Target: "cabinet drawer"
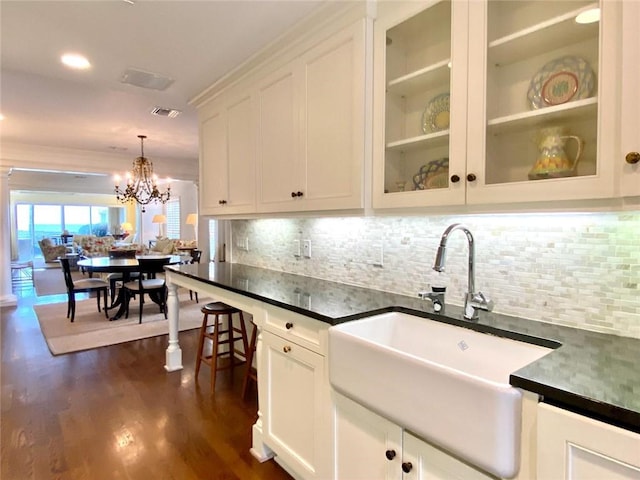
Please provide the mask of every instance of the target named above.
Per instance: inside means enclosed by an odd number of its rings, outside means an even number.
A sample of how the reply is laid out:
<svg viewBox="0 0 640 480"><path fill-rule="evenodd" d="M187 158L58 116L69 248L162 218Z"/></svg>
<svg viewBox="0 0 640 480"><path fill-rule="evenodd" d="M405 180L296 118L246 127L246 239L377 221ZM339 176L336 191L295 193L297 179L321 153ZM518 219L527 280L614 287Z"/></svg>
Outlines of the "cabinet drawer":
<svg viewBox="0 0 640 480"><path fill-rule="evenodd" d="M266 309L264 328L272 333L292 342L300 345L322 355L326 355L327 343L327 332L329 325L321 321L300 315L286 310L274 307Z"/></svg>

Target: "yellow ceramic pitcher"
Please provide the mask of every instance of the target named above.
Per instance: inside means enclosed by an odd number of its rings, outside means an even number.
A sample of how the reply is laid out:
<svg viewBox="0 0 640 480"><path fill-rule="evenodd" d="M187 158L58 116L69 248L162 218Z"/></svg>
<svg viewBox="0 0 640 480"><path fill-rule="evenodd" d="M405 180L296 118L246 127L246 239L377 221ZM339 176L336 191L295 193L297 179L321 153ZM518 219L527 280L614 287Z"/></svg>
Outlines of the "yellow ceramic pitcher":
<svg viewBox="0 0 640 480"><path fill-rule="evenodd" d="M539 153L536 162L528 175L530 180L572 176L576 175L577 165L582 153L583 141L580 137L573 135L567 135L565 127L552 127L542 128L539 133L537 142ZM574 159L570 159L565 151L565 145L568 140L576 141L577 147Z"/></svg>

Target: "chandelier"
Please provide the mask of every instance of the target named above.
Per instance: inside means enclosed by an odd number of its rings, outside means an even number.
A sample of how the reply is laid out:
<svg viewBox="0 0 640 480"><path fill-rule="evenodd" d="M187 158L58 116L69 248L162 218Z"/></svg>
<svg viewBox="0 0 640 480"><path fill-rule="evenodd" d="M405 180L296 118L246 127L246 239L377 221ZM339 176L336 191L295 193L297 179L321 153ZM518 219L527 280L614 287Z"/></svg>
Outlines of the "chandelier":
<svg viewBox="0 0 640 480"><path fill-rule="evenodd" d="M141 156L136 158L133 163L132 171L126 173L126 186L122 189L119 184L121 180L119 175L114 176L116 184L115 189L116 199L122 203L129 203L135 201L142 206L142 212L145 212L145 206L150 203L166 203L170 198L170 186L168 186L166 192L161 193L157 186L157 177L153 172L153 165L151 161L144 157L143 143L146 135L138 135L141 141Z"/></svg>

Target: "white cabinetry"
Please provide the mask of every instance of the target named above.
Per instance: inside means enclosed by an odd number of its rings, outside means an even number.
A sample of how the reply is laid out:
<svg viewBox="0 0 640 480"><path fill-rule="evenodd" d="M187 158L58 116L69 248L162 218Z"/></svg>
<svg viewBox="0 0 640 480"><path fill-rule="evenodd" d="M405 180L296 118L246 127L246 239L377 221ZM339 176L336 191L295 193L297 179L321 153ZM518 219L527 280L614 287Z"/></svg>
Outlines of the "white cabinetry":
<svg viewBox="0 0 640 480"><path fill-rule="evenodd" d="M365 145L365 40L366 20L360 20L307 51L282 69L261 82L258 91L260 110L258 168L258 211L265 212L363 208L363 196Z"/></svg>
<svg viewBox="0 0 640 480"><path fill-rule="evenodd" d="M637 29L640 24L640 2L632 1L625 1L622 5L622 34L623 38L622 51L622 61L623 69L621 77L622 87L621 97L622 101L622 109L620 129L621 135L621 152L616 158L616 165L622 165L621 192L622 196L640 196L640 122L638 118L640 110L640 42L637 35Z"/></svg>
<svg viewBox="0 0 640 480"><path fill-rule="evenodd" d="M538 480L585 480L592 479L623 480L640 479L640 435L632 432L545 404L540 404L538 414Z"/></svg>
<svg viewBox="0 0 640 480"><path fill-rule="evenodd" d="M208 106L201 111L200 136L200 209L202 214L207 215L254 212L255 208L255 125L252 96L248 93L235 96L229 96Z"/></svg>
<svg viewBox="0 0 640 480"><path fill-rule="evenodd" d="M374 98L382 101L374 119L374 208L526 202L603 198L616 196L615 154L617 150L620 95L621 2L559 1L489 1L423 2L420 11L408 12L409 7L381 9L375 32ZM564 145L566 160L557 162L552 158L533 169L541 154L543 139ZM602 21L584 25L574 22L577 14L600 5ZM541 129L557 126L559 134L549 134ZM542 101L533 102L527 95L542 97ZM566 136L579 137L579 142L567 140ZM448 104L440 96L449 93ZM581 142L580 158L574 162ZM553 69L544 67L555 61Z"/></svg>
<svg viewBox="0 0 640 480"><path fill-rule="evenodd" d="M404 430L397 425L381 417L343 396L335 393L335 476L335 480L368 480L372 479L401 480L417 479L444 480L489 480L493 477L462 462Z"/></svg>
<svg viewBox="0 0 640 480"><path fill-rule="evenodd" d="M274 308L266 308L266 321L262 327L259 355L260 408L262 416L262 439L266 446L276 454L276 461L291 473L306 479L329 479L331 464L331 403L325 358L326 352L326 329L322 323L287 311Z"/></svg>

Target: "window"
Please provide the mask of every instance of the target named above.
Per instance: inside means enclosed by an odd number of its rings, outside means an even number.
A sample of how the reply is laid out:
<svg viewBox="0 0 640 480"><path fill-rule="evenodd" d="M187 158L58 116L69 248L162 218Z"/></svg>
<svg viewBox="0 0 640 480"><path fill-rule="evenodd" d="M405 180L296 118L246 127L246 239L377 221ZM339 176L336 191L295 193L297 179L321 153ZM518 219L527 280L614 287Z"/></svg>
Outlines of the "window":
<svg viewBox="0 0 640 480"><path fill-rule="evenodd" d="M177 199L172 199L168 201L166 211L167 222L166 227L166 237L173 239L177 239L181 238L180 225L181 227L180 214L180 202L179 198Z"/></svg>

